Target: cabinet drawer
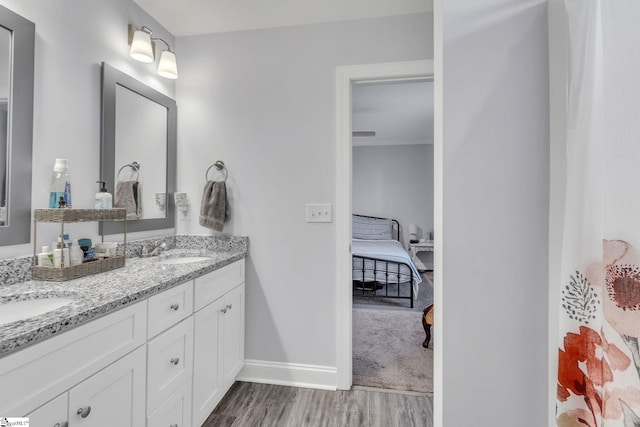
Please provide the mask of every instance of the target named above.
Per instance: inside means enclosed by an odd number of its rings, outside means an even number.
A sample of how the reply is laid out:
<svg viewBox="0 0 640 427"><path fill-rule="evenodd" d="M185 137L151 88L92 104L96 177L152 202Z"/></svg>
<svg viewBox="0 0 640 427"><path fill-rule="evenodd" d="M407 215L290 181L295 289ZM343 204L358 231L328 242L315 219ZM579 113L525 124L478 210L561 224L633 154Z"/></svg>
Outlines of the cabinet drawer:
<svg viewBox="0 0 640 427"><path fill-rule="evenodd" d="M195 285L194 296L195 294L194 310L197 311L226 293L227 292L244 282L244 276L245 272L244 265L244 259L242 259L206 275L195 279Z"/></svg>
<svg viewBox="0 0 640 427"><path fill-rule="evenodd" d="M147 427L169 427L173 426L180 427L191 427L191 381L189 380L182 385L161 404L159 408L148 417Z"/></svg>
<svg viewBox="0 0 640 427"><path fill-rule="evenodd" d="M179 386L192 376L193 368L193 317L189 317L158 336L148 343L147 364L147 414L151 413Z"/></svg>
<svg viewBox="0 0 640 427"><path fill-rule="evenodd" d="M147 305L145 301L125 308L49 339L18 352L0 359L0 384L10 384L10 387L0 387L0 414L26 414L69 389L92 374L143 344L146 340Z"/></svg>
<svg viewBox="0 0 640 427"><path fill-rule="evenodd" d="M193 311L193 282L191 281L167 290L157 295L150 297L148 301L148 337L151 338L189 316Z"/></svg>
<svg viewBox="0 0 640 427"><path fill-rule="evenodd" d="M27 415L30 424L34 426L61 427L68 423L68 393L64 393L48 403Z"/></svg>

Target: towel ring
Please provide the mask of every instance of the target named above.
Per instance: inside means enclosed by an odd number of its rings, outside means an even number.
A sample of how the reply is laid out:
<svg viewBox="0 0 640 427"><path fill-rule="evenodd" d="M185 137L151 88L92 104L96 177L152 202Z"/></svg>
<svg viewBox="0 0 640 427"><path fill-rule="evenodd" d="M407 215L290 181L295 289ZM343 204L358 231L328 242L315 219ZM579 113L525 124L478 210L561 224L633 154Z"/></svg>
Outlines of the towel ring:
<svg viewBox="0 0 640 427"><path fill-rule="evenodd" d="M130 167L136 174L136 176L135 181L138 182L139 180L139 173L140 165L136 160L131 163L123 166L118 170L117 177L116 177L119 181L119 176L123 169Z"/></svg>
<svg viewBox="0 0 640 427"><path fill-rule="evenodd" d="M214 167L219 171L223 171L224 173L224 182L226 182L228 177L228 171L223 161L218 160L208 168L205 174L205 181L209 181L208 175L210 170Z"/></svg>

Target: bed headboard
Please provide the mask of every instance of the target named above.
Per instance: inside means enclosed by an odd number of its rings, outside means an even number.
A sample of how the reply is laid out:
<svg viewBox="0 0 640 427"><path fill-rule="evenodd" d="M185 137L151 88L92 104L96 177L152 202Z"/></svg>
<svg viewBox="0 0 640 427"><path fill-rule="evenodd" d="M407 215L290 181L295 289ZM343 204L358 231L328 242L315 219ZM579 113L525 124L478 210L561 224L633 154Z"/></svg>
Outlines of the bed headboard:
<svg viewBox="0 0 640 427"><path fill-rule="evenodd" d="M399 240L400 232L400 225L398 221L394 219L352 214L352 232L353 238L372 240Z"/></svg>

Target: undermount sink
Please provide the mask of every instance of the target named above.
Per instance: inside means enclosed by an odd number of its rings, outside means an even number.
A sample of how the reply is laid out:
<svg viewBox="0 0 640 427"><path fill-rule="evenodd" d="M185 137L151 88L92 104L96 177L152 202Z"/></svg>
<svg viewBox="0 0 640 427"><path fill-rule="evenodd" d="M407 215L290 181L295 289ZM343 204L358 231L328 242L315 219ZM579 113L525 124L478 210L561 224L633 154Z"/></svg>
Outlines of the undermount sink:
<svg viewBox="0 0 640 427"><path fill-rule="evenodd" d="M185 256L183 257L176 257L163 259L157 262L163 264L185 264L211 260L211 257L197 256Z"/></svg>
<svg viewBox="0 0 640 427"><path fill-rule="evenodd" d="M76 300L71 297L50 297L46 298L42 298L13 301L0 304L0 325L2 325L44 314L62 307Z"/></svg>

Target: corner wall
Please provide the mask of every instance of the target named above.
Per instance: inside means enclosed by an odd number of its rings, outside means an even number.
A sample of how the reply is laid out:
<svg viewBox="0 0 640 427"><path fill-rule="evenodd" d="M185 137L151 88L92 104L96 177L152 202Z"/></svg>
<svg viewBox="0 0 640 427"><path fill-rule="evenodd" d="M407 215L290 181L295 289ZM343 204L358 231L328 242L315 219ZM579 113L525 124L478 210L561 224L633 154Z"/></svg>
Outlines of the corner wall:
<svg viewBox="0 0 640 427"><path fill-rule="evenodd" d="M446 426L538 427L547 425L548 331L549 125L549 98L547 4L546 0L436 0L433 13L440 17L436 23L436 102L442 103L436 121L436 167L443 206L438 209L442 226L441 277L436 263L436 305L441 310L434 346L441 346L442 377L435 376L437 387L442 379L443 393L436 387L436 420Z"/></svg>

